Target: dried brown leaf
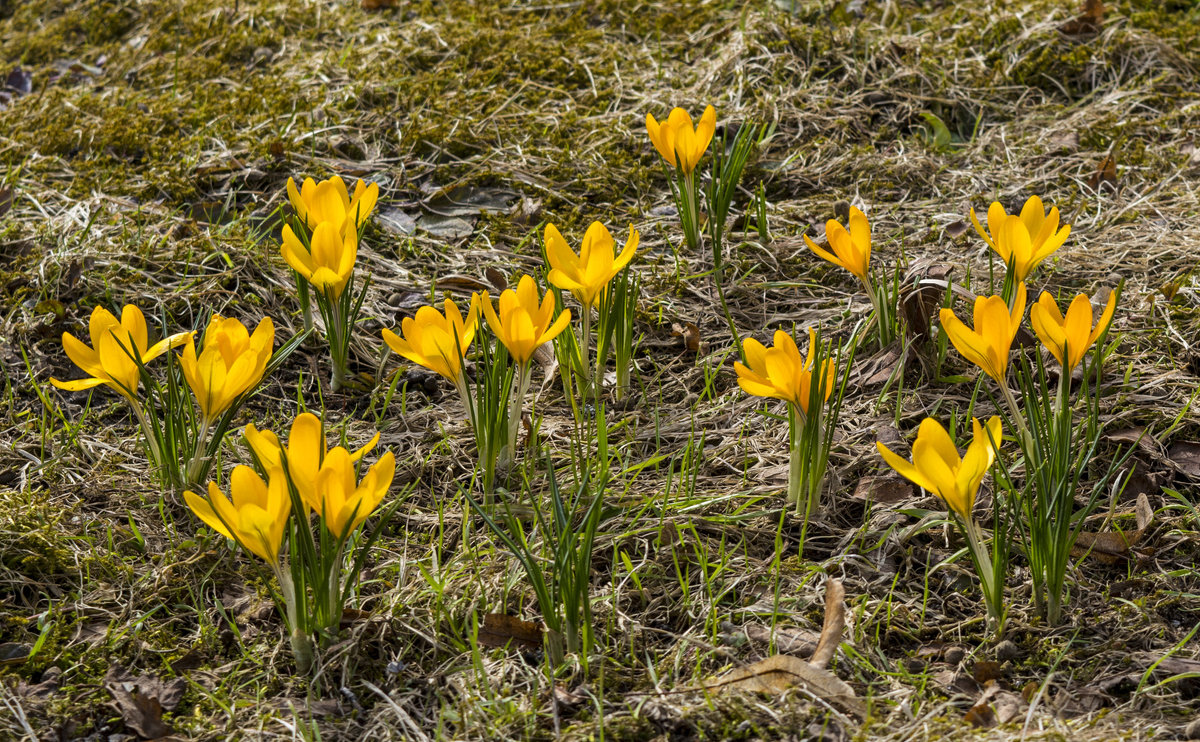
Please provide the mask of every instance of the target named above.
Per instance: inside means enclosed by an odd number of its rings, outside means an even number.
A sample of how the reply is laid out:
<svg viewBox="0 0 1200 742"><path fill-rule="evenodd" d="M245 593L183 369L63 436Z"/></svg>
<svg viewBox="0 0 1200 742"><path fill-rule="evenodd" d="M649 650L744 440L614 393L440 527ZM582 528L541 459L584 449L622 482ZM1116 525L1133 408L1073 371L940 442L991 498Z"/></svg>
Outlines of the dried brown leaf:
<svg viewBox="0 0 1200 742"><path fill-rule="evenodd" d="M819 642L809 662L815 667L822 668L826 667L841 643L845 622L845 590L841 581L830 577L826 584L825 599L825 615Z"/></svg>
<svg viewBox="0 0 1200 742"><path fill-rule="evenodd" d="M1193 479L1200 479L1200 443L1192 441L1182 441L1172 445L1167 452L1167 458L1177 471Z"/></svg>
<svg viewBox="0 0 1200 742"><path fill-rule="evenodd" d="M1118 183L1118 179L1115 161L1115 150L1111 152L1100 162L1095 171L1088 179L1088 186L1093 190L1097 190L1103 185L1107 184L1110 188L1115 189Z"/></svg>
<svg viewBox="0 0 1200 742"><path fill-rule="evenodd" d="M112 695L115 706L126 726L145 739L158 739L171 734L172 730L162 719L163 712L175 710L181 700L187 682L181 678L165 681L147 674L133 679L120 665L114 664L109 669L104 680L104 686Z"/></svg>
<svg viewBox="0 0 1200 742"><path fill-rule="evenodd" d="M1078 558L1089 556L1104 564L1116 564L1128 558L1131 550L1143 537L1153 523L1153 511L1145 493L1139 493L1136 504L1135 513L1138 525L1137 529L1120 532L1109 532L1095 533L1080 531L1071 550L1071 556Z"/></svg>
<svg viewBox="0 0 1200 742"><path fill-rule="evenodd" d="M542 637L544 632L539 624L503 614L489 613L484 616L482 625L479 630L478 639L480 644L490 647L503 647L512 642L523 648L530 649L536 649L541 647L543 643Z"/></svg>
<svg viewBox="0 0 1200 742"><path fill-rule="evenodd" d="M685 323L672 323L671 330L671 337L682 337L687 350L693 352L699 352L701 340L700 330L696 324L692 322Z"/></svg>
<svg viewBox="0 0 1200 742"><path fill-rule="evenodd" d="M705 682L702 687L713 692L744 691L757 692L779 695L789 688L798 685L822 699L860 718L865 717L865 705L855 697L853 689L835 675L825 669L815 667L801 659L790 655L774 655L742 668L735 669L717 678Z"/></svg>

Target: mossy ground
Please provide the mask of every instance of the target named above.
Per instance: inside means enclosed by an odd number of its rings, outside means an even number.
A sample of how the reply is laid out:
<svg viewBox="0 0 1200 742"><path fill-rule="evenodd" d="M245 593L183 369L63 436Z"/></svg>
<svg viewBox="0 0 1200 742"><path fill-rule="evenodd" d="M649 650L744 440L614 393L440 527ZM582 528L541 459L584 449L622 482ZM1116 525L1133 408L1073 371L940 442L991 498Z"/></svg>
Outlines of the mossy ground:
<svg viewBox="0 0 1200 742"><path fill-rule="evenodd" d="M776 508L786 474L785 433L736 388L724 319L715 311L705 258L683 252L659 162L644 133L644 114L716 104L721 122L773 121L776 133L745 175L768 194L770 241L734 222L730 301L742 332L817 324L843 339L869 308L848 276L814 259L799 237L849 200L871 215L878 264L948 262L984 290L989 262L982 242L954 225L996 197L1011 208L1036 192L1061 208L1074 233L1034 288L1075 293L1126 280L1115 328L1121 338L1104 412L1113 429L1171 425L1200 380L1200 304L1194 279L1200 228L1200 10L1193 2L1112 1L1099 33L1067 37L1057 28L1080 11L1069 2L597 2L577 3L407 2L376 12L349 1L53 0L0 3L0 54L32 75L32 89L0 108L0 174L14 204L0 219L0 357L4 396L0 456L0 646L37 649L25 661L0 660L0 737L72 738L128 732L102 684L110 665L188 681L181 704L165 717L181 738L423 739L718 739L1154 738L1175 736L1200 709L1195 679L1142 672L1166 652L1195 661L1198 623L1196 472L1154 451L1138 456L1159 521L1135 555L1115 566L1084 559L1072 569L1068 626L1050 629L1031 618L1020 558L1008 583L1013 613L999 684L1038 697L1030 720L981 731L961 720L975 698L960 679L999 651L985 636L978 593L942 531L910 533L916 518L851 497L860 478L881 473L872 443L896 427L907 434L926 413L946 417L970 396L969 387L927 380L914 365L902 387L854 386L832 458L832 498L798 559L794 524L784 528L785 558L775 566ZM402 233L376 216L360 259L374 281L355 351L359 371L379 380L370 392L329 395L319 343L300 351L246 408L243 421L279 429L302 397L358 441L376 427L401 461L397 482L417 484L387 529L362 589L363 618L323 658L319 679L298 678L256 572L152 486L127 409L109 394L60 394L47 380L74 377L59 336L83 330L92 306L135 302L174 329L193 328L212 310L251 320L268 313L288 336L299 317L273 232L286 178L335 174L380 182L384 208L424 218L472 187L504 204L454 234ZM513 560L469 518L457 487L471 460L453 392L415 376L382 408L394 357L381 366L379 328L395 326L435 281L456 291L492 267L510 275L540 268L538 225L549 219L574 241L592 219L643 232L639 401L615 414L625 423L616 445L627 465L664 454L664 463L621 482L622 510L602 525L592 585L601 647L588 672L563 673L556 695L535 656L474 646L473 626L487 612L538 617ZM824 575L844 579L851 623L834 667L872 707L868 722L855 725L796 691L778 699L691 692L700 679L767 654L746 627L773 623L795 631L820 627ZM1200 435L1200 412L1185 411L1162 449ZM542 397L551 428L568 420L557 385ZM935 114L953 135L951 146L933 146L922 113ZM703 351L689 354L670 326L696 322ZM1109 151L1117 161L1116 187L1089 182ZM46 695L30 691L54 667L63 673ZM638 566L635 590L619 555ZM948 371L972 373L952 352Z"/></svg>

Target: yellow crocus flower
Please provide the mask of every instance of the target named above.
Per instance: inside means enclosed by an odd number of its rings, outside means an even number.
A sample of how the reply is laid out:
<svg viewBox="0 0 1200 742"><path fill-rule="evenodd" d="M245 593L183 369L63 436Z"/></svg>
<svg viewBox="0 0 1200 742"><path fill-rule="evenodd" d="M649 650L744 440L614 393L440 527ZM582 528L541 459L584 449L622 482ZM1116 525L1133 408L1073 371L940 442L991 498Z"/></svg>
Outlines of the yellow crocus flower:
<svg viewBox="0 0 1200 742"><path fill-rule="evenodd" d="M551 341L568 326L571 316L569 308L565 310L554 320L555 301L549 292L539 298L537 285L530 275L522 275L515 290L509 289L502 292L499 298L499 314L494 310L487 292L482 295L481 302L484 314L491 329L508 350L518 365L524 366L529 364L535 351L543 344Z"/></svg>
<svg viewBox="0 0 1200 742"><path fill-rule="evenodd" d="M950 308L940 309L940 322L952 343L965 358L978 366L1003 387L1008 366L1011 347L1022 321L1026 300L1026 287L1022 282L1018 287L1015 301L1011 312L1001 296L977 297L974 306L974 329L967 328L956 316Z"/></svg>
<svg viewBox="0 0 1200 742"><path fill-rule="evenodd" d="M1015 282L1023 282L1037 265L1063 245L1070 233L1070 225L1059 226L1059 210L1054 206L1046 214L1041 198L1035 195L1029 198L1024 205L1019 216L1009 215L999 202L993 202L989 207L987 216L988 230L984 230L972 207L970 214L971 221L979 234L1012 271Z"/></svg>
<svg viewBox="0 0 1200 742"><path fill-rule="evenodd" d="M105 308L98 306L94 309L89 321L90 348L67 331L62 334L63 347L70 360L90 377L78 380L62 381L52 378L51 382L58 388L70 391L89 389L103 384L111 387L132 401L140 380L140 372L135 357L144 365L166 352L188 341L195 333L187 332L174 334L148 347L148 327L142 312L135 305L124 305L120 321Z"/></svg>
<svg viewBox="0 0 1200 742"><path fill-rule="evenodd" d="M649 112L646 117L647 132L653 145L668 164L679 169L686 175L693 171L707 150L714 134L716 118L715 109L710 104L704 111L698 123L693 128L693 121L690 116L684 109L676 107L669 114L666 120L660 123Z"/></svg>
<svg viewBox="0 0 1200 742"><path fill-rule="evenodd" d="M344 289L354 268L357 256L358 236L356 231L351 230L343 234L335 222L319 222L313 230L309 249L298 238L288 224L282 230L283 242L281 252L287 263L320 292L329 295L335 302Z"/></svg>
<svg viewBox="0 0 1200 742"><path fill-rule="evenodd" d="M615 242L609 230L597 220L587 228L578 256L573 252L557 228L551 222L545 229L544 236L547 258L552 268L547 277L548 281L557 287L571 292L586 311L596 305L611 280L632 260L639 242L639 233L633 228L620 255L615 255Z"/></svg>
<svg viewBox="0 0 1200 742"><path fill-rule="evenodd" d="M934 418L927 418L920 424L911 463L895 454L879 441L876 448L888 464L900 474L914 483L942 499L952 511L969 521L979 487L983 477L994 461L995 453L993 442L998 446L1001 439L1001 421L998 415L987 420L986 431L977 418L972 418L973 438L964 456L960 457L954 443L943 427Z"/></svg>
<svg viewBox="0 0 1200 742"><path fill-rule="evenodd" d="M810 250L820 257L851 272L869 287L869 264L871 252L871 228L863 212L856 207L851 206L849 211L848 230L835 220L828 220L826 224L826 238L833 253L819 247L805 234L804 239Z"/></svg>
<svg viewBox="0 0 1200 742"><path fill-rule="evenodd" d="M278 565L279 555L287 520L291 510L291 501L283 469L276 468L270 471L267 483L249 466L238 466L233 470L230 480L231 499L225 496L215 482L209 482L207 499L190 491L184 493L185 501L194 513L211 528L234 541L274 566Z"/></svg>
<svg viewBox="0 0 1200 742"><path fill-rule="evenodd" d="M288 476L303 501L311 508L319 512L321 501L316 492L315 484L318 474L329 451L320 418L311 413L306 412L294 417L286 447L275 433L269 430L259 430L252 424L248 424L244 431L244 438L262 467L268 471L282 467L286 456ZM352 462L357 462L377 445L380 436L378 432L367 444L350 454Z"/></svg>
<svg viewBox="0 0 1200 742"><path fill-rule="evenodd" d="M356 473L353 456L344 448L336 447L327 454L316 479L316 490L318 499L313 508L322 518L328 531L339 539L344 538L364 521L380 503L390 487L395 471L395 458L392 452L385 452L376 463L371 466L360 482L356 482Z"/></svg>
<svg viewBox="0 0 1200 742"><path fill-rule="evenodd" d="M402 337L387 329L382 330L382 337L391 349L408 360L431 370L452 381L458 387L461 383L463 359L476 333L478 323L480 296L473 293L466 317L462 315L454 301L447 297L444 302L444 314L431 306L420 307L413 318L404 318L401 325Z"/></svg>
<svg viewBox="0 0 1200 742"><path fill-rule="evenodd" d="M307 177L299 190L290 176L287 182L287 195L299 219L312 229L322 222L332 222L344 235L347 231L352 223L356 230L360 229L374 209L378 199L379 187L374 183L367 184L361 180L356 184L354 194L350 195L344 182L339 175L319 182Z"/></svg>
<svg viewBox="0 0 1200 742"><path fill-rule="evenodd" d="M754 338L748 338L742 343L747 363L734 362L739 386L748 394L785 400L794 405L805 415L809 411L813 356L816 343L816 332L809 328L809 350L806 358L802 359L797 346L790 334L778 329L774 335L774 347L768 348ZM827 359L822 370L821 384L825 387L823 403L831 395L833 388L834 361Z"/></svg>
<svg viewBox="0 0 1200 742"><path fill-rule="evenodd" d="M1107 328L1111 322L1115 308L1116 292L1110 292L1107 303L1099 319L1093 328L1093 311L1090 299L1086 294L1078 294L1071 303L1064 317L1053 298L1048 292L1043 292L1038 301L1033 304L1030 311L1031 324L1038 337L1064 368L1066 373L1070 373L1082 360L1087 351Z"/></svg>
<svg viewBox="0 0 1200 742"><path fill-rule="evenodd" d="M213 421L229 407L235 399L256 386L261 380L272 354L275 331L272 319L268 317L262 318L252 335L239 320L214 314L205 333L201 352L197 354L193 337L189 338L180 360L183 373L197 400L205 420Z"/></svg>

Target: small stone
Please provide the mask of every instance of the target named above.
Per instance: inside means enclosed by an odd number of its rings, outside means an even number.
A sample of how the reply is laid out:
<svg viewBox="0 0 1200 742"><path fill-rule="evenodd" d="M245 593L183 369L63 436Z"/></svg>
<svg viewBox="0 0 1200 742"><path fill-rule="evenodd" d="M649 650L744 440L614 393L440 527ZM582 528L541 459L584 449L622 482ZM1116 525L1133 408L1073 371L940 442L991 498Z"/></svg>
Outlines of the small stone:
<svg viewBox="0 0 1200 742"><path fill-rule="evenodd" d="M995 650L996 659L1002 662L1007 661L1014 660L1018 658L1020 652L1018 647L1012 640L1003 640L996 645Z"/></svg>
<svg viewBox="0 0 1200 742"><path fill-rule="evenodd" d="M908 672L914 674L919 674L925 671L926 667L924 662L916 658L910 658L905 665Z"/></svg>
<svg viewBox="0 0 1200 742"><path fill-rule="evenodd" d="M943 657L945 661L950 664L955 665L959 664L965 656L965 651L960 647L950 647L945 650Z"/></svg>

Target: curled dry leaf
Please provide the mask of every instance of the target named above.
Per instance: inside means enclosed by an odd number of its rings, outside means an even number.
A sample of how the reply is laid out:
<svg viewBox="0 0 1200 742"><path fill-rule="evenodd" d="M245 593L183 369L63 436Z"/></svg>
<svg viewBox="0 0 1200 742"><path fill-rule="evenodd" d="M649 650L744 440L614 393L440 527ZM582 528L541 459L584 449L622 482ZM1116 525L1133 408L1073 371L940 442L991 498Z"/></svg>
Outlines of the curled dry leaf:
<svg viewBox="0 0 1200 742"><path fill-rule="evenodd" d="M695 352L699 352L700 348L701 340L700 330L696 324L692 322L685 323L672 323L671 332L671 337L681 337L684 341L685 346L688 351Z"/></svg>
<svg viewBox="0 0 1200 742"><path fill-rule="evenodd" d="M845 624L845 589L840 580L830 578L826 583L825 606L825 613L823 625L819 641L810 661L814 667L825 668L840 645Z"/></svg>
<svg viewBox="0 0 1200 742"><path fill-rule="evenodd" d="M856 697L852 688L828 670L816 667L797 657L782 654L769 657L742 668L736 669L702 684L705 690L720 693L732 691L765 693L777 696L793 686L798 686L838 708L859 718L865 718L866 706Z"/></svg>

